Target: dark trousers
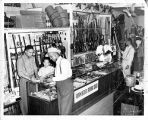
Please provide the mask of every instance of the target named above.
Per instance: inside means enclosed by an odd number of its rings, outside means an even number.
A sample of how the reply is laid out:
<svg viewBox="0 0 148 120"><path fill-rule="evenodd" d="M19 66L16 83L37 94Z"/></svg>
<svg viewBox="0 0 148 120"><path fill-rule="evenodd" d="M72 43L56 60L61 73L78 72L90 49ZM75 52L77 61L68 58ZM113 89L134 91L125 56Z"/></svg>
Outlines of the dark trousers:
<svg viewBox="0 0 148 120"><path fill-rule="evenodd" d="M26 85L28 80L24 78L20 78L20 88L19 86L21 100L20 103L20 105L21 111L23 115L27 115L28 113L28 104L27 100L28 102L27 97L27 85Z"/></svg>
<svg viewBox="0 0 148 120"><path fill-rule="evenodd" d="M72 78L68 78L68 79L62 81L58 81L56 82L57 86L58 101L59 113L61 115L68 115L70 114L72 110L73 98L74 89L73 88L73 83L71 79Z"/></svg>

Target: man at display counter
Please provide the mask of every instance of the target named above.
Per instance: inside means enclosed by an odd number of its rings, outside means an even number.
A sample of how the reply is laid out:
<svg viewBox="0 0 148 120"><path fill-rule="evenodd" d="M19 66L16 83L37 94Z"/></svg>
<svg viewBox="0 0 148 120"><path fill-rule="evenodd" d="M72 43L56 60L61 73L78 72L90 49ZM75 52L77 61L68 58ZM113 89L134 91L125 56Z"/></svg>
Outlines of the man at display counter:
<svg viewBox="0 0 148 120"><path fill-rule="evenodd" d="M33 51L34 53L33 46L29 45L25 47L25 51L23 55L22 56L18 58L17 63L17 68L18 74L20 78L19 87L21 99L20 105L21 109L23 115L27 115L28 113L27 95L27 91L26 84L28 80L35 81L36 79L40 79L39 78L37 71L37 67L35 62L35 58L33 56Z"/></svg>
<svg viewBox="0 0 148 120"><path fill-rule="evenodd" d="M55 81L57 86L58 102L59 114L62 115L67 115L71 113L73 100L73 95L74 91L73 87L73 83L71 79L72 73L72 71L70 63L67 59L61 57L60 55L61 51L57 48L51 47L52 48L48 48L48 53L47 53L51 60L54 60L52 61L56 62L55 73L55 77L54 77L50 79L49 77L48 81Z"/></svg>

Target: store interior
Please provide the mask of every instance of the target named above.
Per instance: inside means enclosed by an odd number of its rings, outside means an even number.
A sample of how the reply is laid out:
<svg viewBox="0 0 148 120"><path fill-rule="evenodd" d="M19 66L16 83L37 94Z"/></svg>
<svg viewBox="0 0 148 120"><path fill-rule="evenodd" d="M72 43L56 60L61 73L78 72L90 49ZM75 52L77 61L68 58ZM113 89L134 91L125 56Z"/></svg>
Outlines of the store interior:
<svg viewBox="0 0 148 120"><path fill-rule="evenodd" d="M144 116L144 65L145 23L145 3L91 3L57 3L53 4L49 3L4 3L4 53L5 57L4 72L3 92L4 96L3 105L3 115L23 115L21 110L20 103L23 99L20 95L20 77L18 74L17 63L18 59L22 56L27 45L32 45L34 50L33 55L35 59L35 63L38 70L43 66L43 61L48 52L48 48L53 47L60 49L62 57L67 59L71 65L74 93L71 115L119 115L130 116L128 115ZM57 90L56 88L56 84L51 82L42 82L38 79L35 81L28 80L26 84L26 92L28 108L28 112L27 115L59 115ZM126 50L126 42L130 39L135 53L133 55L130 72L129 74L125 76L122 65L124 58L123 52ZM136 42L139 38L141 42L141 52L138 57L140 56L140 60L136 58L136 51L138 48ZM55 67L55 62L50 61L52 66ZM101 46L107 46L102 50ZM104 57L100 57L103 52Z"/></svg>

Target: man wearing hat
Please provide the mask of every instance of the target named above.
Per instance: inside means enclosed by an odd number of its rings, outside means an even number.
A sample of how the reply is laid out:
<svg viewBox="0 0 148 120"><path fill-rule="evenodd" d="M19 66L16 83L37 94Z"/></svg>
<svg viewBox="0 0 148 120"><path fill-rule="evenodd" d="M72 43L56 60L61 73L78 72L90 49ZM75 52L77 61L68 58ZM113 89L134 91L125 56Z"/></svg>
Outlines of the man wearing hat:
<svg viewBox="0 0 148 120"><path fill-rule="evenodd" d="M53 79L48 81L55 81L57 86L58 101L59 113L61 115L67 115L71 113L73 100L73 95L74 91L73 87L73 83L71 79L72 73L72 71L70 63L67 59L61 57L60 55L61 51L59 49L52 47L50 48L48 48L48 53L47 53L50 58L55 62L56 62L55 73L55 77L51 78Z"/></svg>

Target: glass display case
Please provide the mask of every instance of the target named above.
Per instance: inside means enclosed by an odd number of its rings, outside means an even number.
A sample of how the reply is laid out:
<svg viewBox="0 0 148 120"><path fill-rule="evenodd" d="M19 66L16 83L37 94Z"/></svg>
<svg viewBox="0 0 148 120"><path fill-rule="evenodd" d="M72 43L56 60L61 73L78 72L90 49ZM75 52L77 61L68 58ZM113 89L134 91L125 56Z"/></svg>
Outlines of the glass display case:
<svg viewBox="0 0 148 120"><path fill-rule="evenodd" d="M29 96L37 97L41 99L45 99L45 100L49 101L49 102L54 100L57 99L57 95L56 88L55 84L51 83L32 83L31 80L28 84L28 91L29 95L28 93ZM37 89L32 91L31 88L32 87L34 87L32 86L37 87L35 88Z"/></svg>
<svg viewBox="0 0 148 120"><path fill-rule="evenodd" d="M28 102L28 113L31 115L57 115L58 113L57 95L55 84L44 83L34 82L28 81L27 86L27 92L28 96L27 94Z"/></svg>
<svg viewBox="0 0 148 120"><path fill-rule="evenodd" d="M75 67L73 70L73 81L74 89L77 89L90 83L94 81L99 79L100 78L105 76L115 71L121 67L119 63L112 63L108 64L105 66L101 68L98 67L95 62L90 63L92 64L89 63L84 65L78 66L80 67Z"/></svg>

